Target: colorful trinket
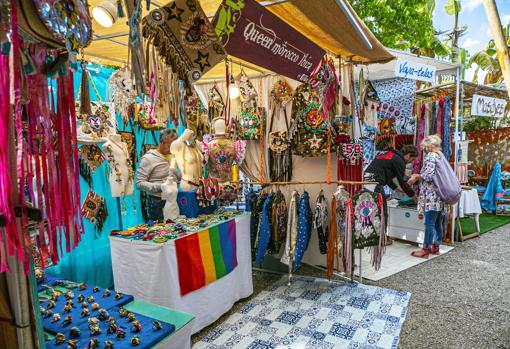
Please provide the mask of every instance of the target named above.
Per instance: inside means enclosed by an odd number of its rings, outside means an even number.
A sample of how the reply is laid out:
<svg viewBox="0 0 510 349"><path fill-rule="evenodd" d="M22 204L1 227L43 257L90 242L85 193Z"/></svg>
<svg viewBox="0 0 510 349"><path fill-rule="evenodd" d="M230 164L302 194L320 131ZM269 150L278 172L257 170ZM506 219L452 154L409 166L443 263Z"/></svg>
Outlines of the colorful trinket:
<svg viewBox="0 0 510 349"><path fill-rule="evenodd" d="M106 340L104 343L104 348L107 349L113 349L114 347L114 345L112 341L110 340Z"/></svg>
<svg viewBox="0 0 510 349"><path fill-rule="evenodd" d="M87 284L83 283L79 285L79 290L85 290L87 288Z"/></svg>
<svg viewBox="0 0 510 349"><path fill-rule="evenodd" d="M82 308L88 308L89 304L89 303L85 301L85 303L84 301L81 305Z"/></svg>
<svg viewBox="0 0 510 349"><path fill-rule="evenodd" d="M47 305L47 309L51 309L55 308L55 301L51 300L50 300Z"/></svg>
<svg viewBox="0 0 510 349"><path fill-rule="evenodd" d="M44 312L44 316L45 318L49 318L49 317L53 316L53 311L49 309Z"/></svg>
<svg viewBox="0 0 510 349"><path fill-rule="evenodd" d="M107 334L112 335L110 334L115 334L117 329L117 324L114 322L110 322L107 329Z"/></svg>
<svg viewBox="0 0 510 349"><path fill-rule="evenodd" d="M77 301L81 303L82 302L84 301L84 297L81 293L79 296L78 294Z"/></svg>
<svg viewBox="0 0 510 349"><path fill-rule="evenodd" d="M73 291L69 291L65 293L66 300L67 298L68 300L74 298L74 295Z"/></svg>
<svg viewBox="0 0 510 349"><path fill-rule="evenodd" d="M65 342L65 335L61 333L57 333L55 337L55 344L57 345L61 344Z"/></svg>
<svg viewBox="0 0 510 349"><path fill-rule="evenodd" d="M128 311L124 308L120 308L119 311L120 317L122 317L123 318L128 316Z"/></svg>
<svg viewBox="0 0 510 349"><path fill-rule="evenodd" d="M68 340L67 343L68 344L67 349L77 349L78 347L78 342L75 340Z"/></svg>
<svg viewBox="0 0 510 349"><path fill-rule="evenodd" d="M87 298L87 302L90 303L94 303L95 302L95 298L92 296L91 296Z"/></svg>
<svg viewBox="0 0 510 349"><path fill-rule="evenodd" d="M105 291L103 293L103 297L109 297L111 295L111 291L107 289L105 289Z"/></svg>
<svg viewBox="0 0 510 349"><path fill-rule="evenodd" d="M157 331L162 329L162 324L158 321L153 321L153 322L152 326L153 330Z"/></svg>
<svg viewBox="0 0 510 349"><path fill-rule="evenodd" d="M59 297L59 295L55 293L51 298L51 301L56 302L58 301Z"/></svg>
<svg viewBox="0 0 510 349"><path fill-rule="evenodd" d="M139 337L135 335L131 340L131 345L134 346L138 346L141 342L140 338Z"/></svg>
<svg viewBox="0 0 510 349"><path fill-rule="evenodd" d="M121 293L116 293L115 295L115 299L118 300L120 300L123 296L123 294Z"/></svg>
<svg viewBox="0 0 510 349"><path fill-rule="evenodd" d="M97 303L93 303L91 307L92 311L95 311L100 309L100 305Z"/></svg>
<svg viewBox="0 0 510 349"><path fill-rule="evenodd" d="M99 319L100 321L104 321L108 319L109 318L109 314L107 310L103 309L100 309L99 312Z"/></svg>
<svg viewBox="0 0 510 349"><path fill-rule="evenodd" d="M132 322L131 332L136 333L137 333L141 332L142 328L141 323L138 321L136 320Z"/></svg>
<svg viewBox="0 0 510 349"><path fill-rule="evenodd" d="M94 349L99 348L99 343L98 339L94 338L89 340L87 349Z"/></svg>
<svg viewBox="0 0 510 349"><path fill-rule="evenodd" d="M44 314L45 313L45 309L41 306L40 305L40 309L39 309L41 314Z"/></svg>
<svg viewBox="0 0 510 349"><path fill-rule="evenodd" d="M95 335L100 335L102 332L101 328L97 324L95 325L90 325L89 327L90 333L92 336Z"/></svg>
<svg viewBox="0 0 510 349"><path fill-rule="evenodd" d="M72 317L69 315L65 317L62 323L62 327L66 327L72 323Z"/></svg>
<svg viewBox="0 0 510 349"><path fill-rule="evenodd" d="M99 324L99 320L95 317L92 317L87 320L87 321L90 327L91 324L92 325L97 325Z"/></svg>
<svg viewBox="0 0 510 349"><path fill-rule="evenodd" d="M83 308L81 314L81 316L82 318L87 317L90 315L90 312L88 308Z"/></svg>
<svg viewBox="0 0 510 349"><path fill-rule="evenodd" d="M74 304L74 301L71 299L67 301L66 304L67 305L71 306L71 308Z"/></svg>
<svg viewBox="0 0 510 349"><path fill-rule="evenodd" d="M58 322L61 318L59 314L57 313L53 315L53 319L52 320L53 323Z"/></svg>
<svg viewBox="0 0 510 349"><path fill-rule="evenodd" d="M96 286L93 288L93 292L95 293L99 292L100 288Z"/></svg>
<svg viewBox="0 0 510 349"><path fill-rule="evenodd" d="M127 316L129 321L131 322L136 320L136 317L134 313L128 313L128 315Z"/></svg>
<svg viewBox="0 0 510 349"><path fill-rule="evenodd" d="M70 313L72 309L73 308L69 305L65 305L63 311L65 313Z"/></svg>
<svg viewBox="0 0 510 349"><path fill-rule="evenodd" d="M126 333L125 333L124 329L123 331L120 327L117 327L116 330L116 337L120 339L125 338Z"/></svg>
<svg viewBox="0 0 510 349"><path fill-rule="evenodd" d="M70 338L72 339L79 338L81 333L80 329L78 327L74 326L70 329Z"/></svg>

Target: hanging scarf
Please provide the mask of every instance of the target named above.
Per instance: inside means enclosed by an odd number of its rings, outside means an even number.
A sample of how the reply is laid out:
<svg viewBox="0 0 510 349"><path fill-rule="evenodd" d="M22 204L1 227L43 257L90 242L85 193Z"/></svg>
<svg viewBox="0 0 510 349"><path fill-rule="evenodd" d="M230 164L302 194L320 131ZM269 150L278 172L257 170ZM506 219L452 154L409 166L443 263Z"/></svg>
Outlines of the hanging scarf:
<svg viewBox="0 0 510 349"><path fill-rule="evenodd" d="M339 252L338 239L336 205L336 200L333 196L331 207L330 224L330 230L328 238L327 251L327 276L328 280L332 280L333 276L333 272L335 268L335 264L338 271L340 263Z"/></svg>
<svg viewBox="0 0 510 349"><path fill-rule="evenodd" d="M259 238L259 228L263 206L268 194L262 193L257 196L253 203L253 208L251 212L251 238L252 256L252 260L255 260L256 251Z"/></svg>
<svg viewBox="0 0 510 349"><path fill-rule="evenodd" d="M420 173L421 166L423 157L421 144L425 136L425 124L426 112L426 108L425 104L422 104L420 110L419 128L417 129L416 145L418 152L418 156L413 165L413 173Z"/></svg>
<svg viewBox="0 0 510 349"><path fill-rule="evenodd" d="M428 131L429 136L430 135L434 135L436 133L436 129L438 122L439 106L437 101L436 101L432 103L432 117L431 121L430 128Z"/></svg>
<svg viewBox="0 0 510 349"><path fill-rule="evenodd" d="M286 227L288 218L288 214L286 201L284 196L279 189L274 195L272 207L272 234L268 249L268 253L275 255L279 253L282 245L284 244L285 238Z"/></svg>
<svg viewBox="0 0 510 349"><path fill-rule="evenodd" d="M296 244L294 254L294 261L293 268L296 269L300 267L301 261L308 246L311 235L312 225L312 214L309 202L309 196L308 192L304 192L301 196L299 202L299 206L298 227L297 231Z"/></svg>
<svg viewBox="0 0 510 349"><path fill-rule="evenodd" d="M333 61L325 56L322 61L310 75L310 84L320 96L324 118L328 118L328 113L331 112L337 100L337 88L339 84L338 76L337 76Z"/></svg>
<svg viewBox="0 0 510 349"><path fill-rule="evenodd" d="M445 154L446 159L450 159L452 152L450 133L450 117L452 109L452 105L451 101L449 97L445 98L444 120L442 133L443 137L443 146L442 148L444 156Z"/></svg>
<svg viewBox="0 0 510 349"><path fill-rule="evenodd" d="M327 200L324 195L322 189L318 196L315 204L314 219L314 227L317 231L319 244L319 249L321 254L327 254L328 244L329 230L328 221L329 219L328 204Z"/></svg>
<svg viewBox="0 0 510 349"><path fill-rule="evenodd" d="M105 159L105 157L101 150L98 146L94 144L88 145L82 145L79 149L79 170L80 174L88 184L91 188L93 186L92 175L102 163Z"/></svg>
<svg viewBox="0 0 510 349"><path fill-rule="evenodd" d="M271 239L272 227L272 206L274 197L274 193L270 193L267 197L264 203L260 219L257 250L255 264L261 265L264 260L266 253L268 245Z"/></svg>

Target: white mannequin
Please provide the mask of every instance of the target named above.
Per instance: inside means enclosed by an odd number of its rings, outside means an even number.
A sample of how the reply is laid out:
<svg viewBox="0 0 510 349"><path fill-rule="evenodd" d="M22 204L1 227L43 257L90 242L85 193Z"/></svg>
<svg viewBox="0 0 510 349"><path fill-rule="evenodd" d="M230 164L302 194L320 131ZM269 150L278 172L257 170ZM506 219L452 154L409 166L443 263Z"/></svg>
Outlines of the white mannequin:
<svg viewBox="0 0 510 349"><path fill-rule="evenodd" d="M215 120L213 124L214 132L215 136L224 136L226 133L226 124L224 119L223 118L219 118Z"/></svg>
<svg viewBox="0 0 510 349"><path fill-rule="evenodd" d="M110 168L110 173L109 178L112 196L113 197L122 197L128 195L132 195L134 190L134 176L128 149L127 144L123 142L119 134L113 134L108 136L108 140L103 144L102 148L106 155Z"/></svg>
<svg viewBox="0 0 510 349"><path fill-rule="evenodd" d="M161 186L162 191L161 195L162 199L166 201L163 210L164 219L165 221L169 219L174 220L179 216L180 212L177 202L178 189L177 184L173 178L173 176L169 176L166 181ZM175 166L175 161L172 157L170 168L171 167Z"/></svg>
<svg viewBox="0 0 510 349"><path fill-rule="evenodd" d="M170 150L175 160L175 162L182 175L180 187L182 191L192 191L197 189L197 186L192 183L197 184L202 177L202 170L203 156L198 145L196 143L196 136L192 130L186 129L180 137L172 143Z"/></svg>

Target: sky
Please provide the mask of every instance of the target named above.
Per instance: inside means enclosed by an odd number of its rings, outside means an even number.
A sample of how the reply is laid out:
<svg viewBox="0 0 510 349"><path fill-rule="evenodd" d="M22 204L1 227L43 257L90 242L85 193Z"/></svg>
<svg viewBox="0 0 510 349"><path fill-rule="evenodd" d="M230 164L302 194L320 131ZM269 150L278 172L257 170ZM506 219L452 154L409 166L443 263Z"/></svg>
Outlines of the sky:
<svg viewBox="0 0 510 349"><path fill-rule="evenodd" d="M462 11L459 17L459 22L460 26L466 25L468 28L466 34L460 38L460 47L465 48L472 54L483 49L491 38L487 19L483 5L483 0L462 0ZM454 21L454 17L446 14L444 7L447 1L445 0L436 0L436 5L433 16L434 27L438 30L443 31L453 29ZM510 0L497 0L498 11L503 25L510 23ZM472 80L475 68L466 71L466 80Z"/></svg>

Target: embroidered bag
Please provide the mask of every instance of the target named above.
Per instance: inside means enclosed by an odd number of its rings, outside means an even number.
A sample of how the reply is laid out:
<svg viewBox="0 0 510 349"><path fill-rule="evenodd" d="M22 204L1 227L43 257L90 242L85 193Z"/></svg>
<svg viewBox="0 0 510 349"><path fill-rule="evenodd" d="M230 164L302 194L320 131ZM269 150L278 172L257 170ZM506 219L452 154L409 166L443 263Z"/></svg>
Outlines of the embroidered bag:
<svg viewBox="0 0 510 349"><path fill-rule="evenodd" d="M81 208L81 212L82 216L89 220L95 227L95 240L101 235L104 223L108 216L108 212L106 204L105 199L89 189L87 195Z"/></svg>
<svg viewBox="0 0 510 349"><path fill-rule="evenodd" d="M153 107L151 102L145 101L141 103L134 103L133 105L134 119L138 121L139 126L144 130L161 130L167 128L167 115L161 114L164 112L159 108Z"/></svg>
<svg viewBox="0 0 510 349"><path fill-rule="evenodd" d="M136 137L133 131L123 131L118 133L120 134L122 140L127 146L130 157L133 170L135 170L138 159L136 147Z"/></svg>
<svg viewBox="0 0 510 349"><path fill-rule="evenodd" d="M244 106L241 110L238 122L237 123L237 135L239 139L244 140L259 140L261 132L261 123L264 118L265 111L263 109L261 118L261 108L251 107L244 108Z"/></svg>
<svg viewBox="0 0 510 349"><path fill-rule="evenodd" d="M18 24L20 29L35 40L52 48L64 48L72 54L77 54L79 49L89 45L92 38L92 24L87 3L80 0L21 0L14 3L18 5Z"/></svg>
<svg viewBox="0 0 510 349"><path fill-rule="evenodd" d="M239 75L236 79L236 82L238 86L240 94L240 98L243 105L250 104L255 105L257 100L258 94L254 86L243 69L241 67L241 71Z"/></svg>
<svg viewBox="0 0 510 349"><path fill-rule="evenodd" d="M327 154L329 145L328 134L330 132L329 123L323 112L321 102L316 92L312 89L310 85L305 83L299 86L294 93L293 100L293 124L291 134L291 141L293 154L305 157L315 157Z"/></svg>
<svg viewBox="0 0 510 349"><path fill-rule="evenodd" d="M219 186L217 178L205 178L200 180L197 192L197 199L200 207L206 207L212 205L218 197L219 193Z"/></svg>
<svg viewBox="0 0 510 349"><path fill-rule="evenodd" d="M80 174L88 184L91 188L93 186L92 175L102 163L106 159L100 148L94 144L89 145L83 145L78 149L79 167Z"/></svg>
<svg viewBox="0 0 510 349"><path fill-rule="evenodd" d="M436 164L436 168L435 175L433 181L437 188L439 197L446 203L452 205L456 204L460 199L462 190L458 180L450 164L442 152L438 152L439 156L439 160Z"/></svg>
<svg viewBox="0 0 510 349"><path fill-rule="evenodd" d="M116 126L115 113L111 108L111 104L100 101L91 102L91 113L89 114L80 115L77 121L77 137L79 143L88 144L93 144L104 143L107 139L108 136L116 133ZM77 116L78 115L78 108L77 111Z"/></svg>

